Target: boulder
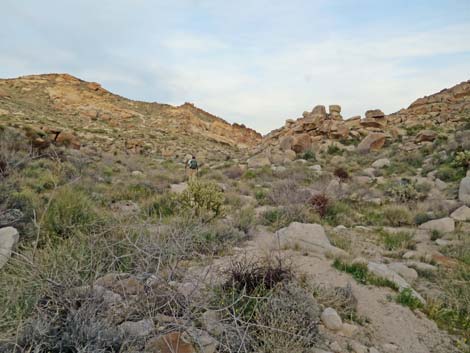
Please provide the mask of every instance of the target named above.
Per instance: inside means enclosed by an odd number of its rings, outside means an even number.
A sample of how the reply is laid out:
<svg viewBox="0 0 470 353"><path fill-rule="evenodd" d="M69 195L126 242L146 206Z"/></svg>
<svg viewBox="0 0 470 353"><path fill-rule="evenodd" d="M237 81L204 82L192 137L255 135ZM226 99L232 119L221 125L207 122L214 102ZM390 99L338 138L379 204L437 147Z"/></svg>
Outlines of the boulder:
<svg viewBox="0 0 470 353"><path fill-rule="evenodd" d="M311 142L311 137L307 134L299 134L294 137L291 148L294 152L299 153L305 152L307 150L311 148L312 140Z"/></svg>
<svg viewBox="0 0 470 353"><path fill-rule="evenodd" d="M444 217L446 218L437 219L426 222L420 225L418 228L432 231L436 231L440 232L445 233L453 232L455 229L455 220L449 217Z"/></svg>
<svg viewBox="0 0 470 353"><path fill-rule="evenodd" d="M430 142L434 141L437 136L437 134L435 131L431 130L422 130L416 135L415 142L419 143L422 142Z"/></svg>
<svg viewBox="0 0 470 353"><path fill-rule="evenodd" d="M383 158L376 160L372 165L373 168L381 169L382 168L390 166L391 163L389 159L387 158Z"/></svg>
<svg viewBox="0 0 470 353"><path fill-rule="evenodd" d="M266 155L262 154L259 154L252 157L247 160L248 166L248 167L253 168L257 168L271 165L271 163L269 159Z"/></svg>
<svg viewBox="0 0 470 353"><path fill-rule="evenodd" d="M0 229L0 269L6 264L10 257L19 240L19 234L17 230L13 227L5 227Z"/></svg>
<svg viewBox="0 0 470 353"><path fill-rule="evenodd" d="M464 204L470 205L470 176L467 176L462 179L460 183L458 196L460 201L466 203Z"/></svg>
<svg viewBox="0 0 470 353"><path fill-rule="evenodd" d="M401 263L392 263L388 265L389 268L404 278L406 281L411 282L415 281L418 277L418 274L416 270L412 268L407 267L405 264Z"/></svg>
<svg viewBox="0 0 470 353"><path fill-rule="evenodd" d="M297 156L296 157L296 153L292 150L287 150L286 152L285 150L283 157L284 155L284 162L289 162L295 160Z"/></svg>
<svg viewBox="0 0 470 353"><path fill-rule="evenodd" d="M68 147L75 149L80 149L81 145L80 141L77 136L70 132L63 131L58 134L55 139L55 143L59 146L63 146Z"/></svg>
<svg viewBox="0 0 470 353"><path fill-rule="evenodd" d="M329 108L329 112L330 114L335 113L339 113L337 114L341 113L341 106L339 105L330 105Z"/></svg>
<svg viewBox="0 0 470 353"><path fill-rule="evenodd" d="M369 133L359 144L357 147L357 151L361 153L367 153L373 150L380 150L383 146L385 142L386 138L386 135L382 133Z"/></svg>
<svg viewBox="0 0 470 353"><path fill-rule="evenodd" d="M325 106L321 105L318 105L314 107L312 111L312 115L320 117L324 119L327 117L326 110Z"/></svg>
<svg viewBox="0 0 470 353"><path fill-rule="evenodd" d="M148 319L144 319L136 322L128 321L124 322L118 326L121 331L127 336L136 337L144 337L149 335L153 332L154 328L154 324L152 320Z"/></svg>
<svg viewBox="0 0 470 353"><path fill-rule="evenodd" d="M414 290L405 279L389 268L384 264L369 262L367 265L368 270L373 274L379 277L384 278L390 281L395 284L400 292L404 290L409 288L414 297L424 304L425 304L425 300L421 296L421 295Z"/></svg>
<svg viewBox="0 0 470 353"><path fill-rule="evenodd" d="M338 331L342 329L343 325L341 317L338 314L333 308L328 307L323 311L321 315L321 319L325 326L329 329L333 331Z"/></svg>
<svg viewBox="0 0 470 353"><path fill-rule="evenodd" d="M450 217L458 221L470 221L470 208L464 205L465 206L462 206L453 212L451 213Z"/></svg>
<svg viewBox="0 0 470 353"><path fill-rule="evenodd" d="M374 118L384 118L385 116L385 114L379 109L373 109L375 110L370 110L366 111L365 116L367 119Z"/></svg>
<svg viewBox="0 0 470 353"><path fill-rule="evenodd" d="M280 139L279 148L284 151L290 150L292 146L292 144L294 140L293 136L285 136Z"/></svg>
<svg viewBox="0 0 470 353"><path fill-rule="evenodd" d="M329 253L339 257L348 255L344 250L332 246L326 235L323 227L318 224L310 224L294 222L287 227L281 229L276 232L277 244L280 248L287 248L296 250L298 249L315 252L321 254L325 254Z"/></svg>

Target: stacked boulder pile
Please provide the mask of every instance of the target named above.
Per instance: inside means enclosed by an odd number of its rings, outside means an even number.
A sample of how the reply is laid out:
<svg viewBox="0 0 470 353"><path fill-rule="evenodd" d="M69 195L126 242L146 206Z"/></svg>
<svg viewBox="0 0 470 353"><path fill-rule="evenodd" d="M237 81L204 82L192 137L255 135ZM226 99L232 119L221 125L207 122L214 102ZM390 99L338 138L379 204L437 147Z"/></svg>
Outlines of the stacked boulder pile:
<svg viewBox="0 0 470 353"><path fill-rule="evenodd" d="M257 152L263 151L264 157L275 163L281 160L292 160L296 155L311 150L321 150L335 143L339 146L352 144L368 137L361 148L364 152L374 149L380 149L385 142L389 128L385 114L379 109L370 110L365 113L365 119L357 116L344 120L341 114L341 105L329 105L328 114L324 105L316 105L311 112L304 112L302 117L296 120L288 119L283 127L267 134Z"/></svg>

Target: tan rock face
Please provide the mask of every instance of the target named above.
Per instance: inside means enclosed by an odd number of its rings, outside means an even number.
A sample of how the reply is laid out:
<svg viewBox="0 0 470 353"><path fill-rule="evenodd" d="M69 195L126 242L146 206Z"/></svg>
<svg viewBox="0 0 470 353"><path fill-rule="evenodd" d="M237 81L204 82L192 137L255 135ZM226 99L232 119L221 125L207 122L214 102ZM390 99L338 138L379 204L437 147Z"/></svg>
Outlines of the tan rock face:
<svg viewBox="0 0 470 353"><path fill-rule="evenodd" d="M305 152L307 150L311 148L311 144L312 142L310 136L307 134L302 134L295 136L295 137L292 143L292 150L297 153Z"/></svg>
<svg viewBox="0 0 470 353"><path fill-rule="evenodd" d="M386 140L386 135L382 133L371 133L365 137L360 143L357 147L358 152L365 153L367 153L373 150L378 150L382 148Z"/></svg>

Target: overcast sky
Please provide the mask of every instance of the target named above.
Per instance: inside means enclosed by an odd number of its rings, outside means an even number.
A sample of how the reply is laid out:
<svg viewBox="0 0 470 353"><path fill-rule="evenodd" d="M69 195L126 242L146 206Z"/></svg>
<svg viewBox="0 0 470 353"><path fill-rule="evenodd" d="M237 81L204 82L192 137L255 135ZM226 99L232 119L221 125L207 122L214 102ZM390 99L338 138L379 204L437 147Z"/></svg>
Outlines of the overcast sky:
<svg viewBox="0 0 470 353"><path fill-rule="evenodd" d="M231 122L243 123L264 133L281 126L287 118L295 118L318 104L341 104L345 118L355 115L363 115L366 109L380 108L389 113L408 106L414 99L470 79L470 0L264 0L164 0L0 0L0 77L7 78L36 73L66 72L88 81L97 81L112 92L134 99L179 105L188 101Z"/></svg>

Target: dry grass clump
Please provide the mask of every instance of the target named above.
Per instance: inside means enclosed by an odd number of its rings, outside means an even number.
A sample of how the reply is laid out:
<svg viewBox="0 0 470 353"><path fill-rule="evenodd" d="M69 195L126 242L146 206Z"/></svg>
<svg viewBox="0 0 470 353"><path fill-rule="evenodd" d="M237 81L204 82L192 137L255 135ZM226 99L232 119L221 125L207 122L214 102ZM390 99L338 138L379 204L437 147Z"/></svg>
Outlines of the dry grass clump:
<svg viewBox="0 0 470 353"><path fill-rule="evenodd" d="M354 321L358 320L357 311L357 300L353 294L351 285L349 283L344 287L335 287L328 285L313 285L313 293L315 297L320 303L326 307L330 307L334 308L343 319Z"/></svg>
<svg viewBox="0 0 470 353"><path fill-rule="evenodd" d="M278 206L282 205L301 204L305 204L308 199L308 193L300 189L298 182L293 179L287 179L275 182L270 190L266 196L269 203Z"/></svg>

